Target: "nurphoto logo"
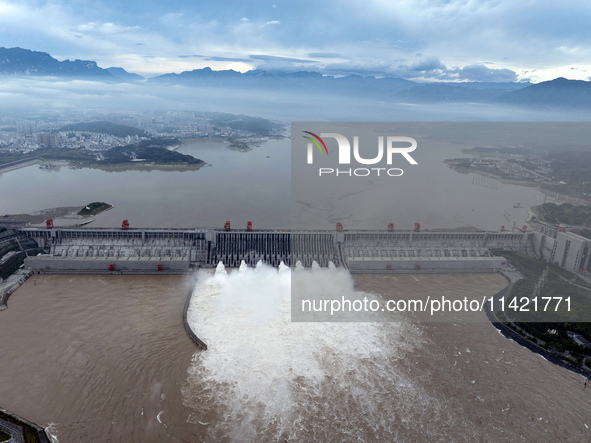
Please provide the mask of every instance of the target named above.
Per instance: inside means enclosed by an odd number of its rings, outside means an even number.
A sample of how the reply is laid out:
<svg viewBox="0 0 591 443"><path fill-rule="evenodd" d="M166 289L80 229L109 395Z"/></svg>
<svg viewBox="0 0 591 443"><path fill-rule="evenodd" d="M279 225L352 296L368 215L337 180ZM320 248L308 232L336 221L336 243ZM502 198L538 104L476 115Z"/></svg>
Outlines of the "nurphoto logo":
<svg viewBox="0 0 591 443"><path fill-rule="evenodd" d="M365 165L384 165L384 167L374 167L370 168L364 167L354 168L322 167L318 168L319 176L355 176L362 177L372 175L397 177L403 175L404 171L400 168L385 167L392 165L394 155L401 155L410 165L419 165L410 154L417 148L417 142L413 138L401 136L379 136L377 142L377 154L372 159L361 156L358 136L353 136L353 152L354 164ZM320 135L307 131L302 131L306 134L302 137L307 140L307 164L314 164L314 153L317 147L321 155L330 155L324 139L329 138L336 140L338 147L338 165L351 165L351 144L348 138L338 133L320 133ZM386 139L386 149L384 149L384 139Z"/></svg>

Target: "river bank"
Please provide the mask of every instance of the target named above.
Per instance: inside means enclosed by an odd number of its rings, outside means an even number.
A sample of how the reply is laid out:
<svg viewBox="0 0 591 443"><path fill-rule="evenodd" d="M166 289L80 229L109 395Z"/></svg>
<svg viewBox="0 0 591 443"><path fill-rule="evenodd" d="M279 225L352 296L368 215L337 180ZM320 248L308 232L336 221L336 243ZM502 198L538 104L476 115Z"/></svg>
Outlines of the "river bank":
<svg viewBox="0 0 591 443"><path fill-rule="evenodd" d="M541 183L534 179L520 179L507 177L507 174L502 174L491 171L488 169L472 165L469 167L463 166L462 159L448 159L443 161L449 168L460 174L476 174L499 181L501 183L527 187L533 187L545 195L552 198L556 201L560 202L578 204L585 204L585 199L580 196L576 196L569 192L569 187L563 184L551 184Z"/></svg>
<svg viewBox="0 0 591 443"><path fill-rule="evenodd" d="M84 167L91 169L96 169L108 172L139 171L143 171L147 172L154 171L176 171L180 172L187 171L195 171L209 165L205 163L197 165L193 165L181 163L169 164L162 164L138 162L133 164L107 165L92 164Z"/></svg>

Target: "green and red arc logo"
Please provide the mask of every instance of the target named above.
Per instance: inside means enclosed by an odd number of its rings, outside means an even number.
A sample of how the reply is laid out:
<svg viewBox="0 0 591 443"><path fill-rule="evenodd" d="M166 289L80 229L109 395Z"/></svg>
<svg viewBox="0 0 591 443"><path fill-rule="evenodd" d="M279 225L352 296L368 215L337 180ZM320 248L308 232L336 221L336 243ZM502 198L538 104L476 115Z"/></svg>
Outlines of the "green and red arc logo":
<svg viewBox="0 0 591 443"><path fill-rule="evenodd" d="M323 140L317 135L311 132L307 131L303 131L303 132L311 135L315 138L315 139L314 139L310 137L306 136L303 136L303 138L307 139L313 142L319 149L321 153L321 154L325 152L327 156L328 155L328 151L326 146ZM316 139L322 144L323 148L324 146L324 152L320 144L315 140Z"/></svg>

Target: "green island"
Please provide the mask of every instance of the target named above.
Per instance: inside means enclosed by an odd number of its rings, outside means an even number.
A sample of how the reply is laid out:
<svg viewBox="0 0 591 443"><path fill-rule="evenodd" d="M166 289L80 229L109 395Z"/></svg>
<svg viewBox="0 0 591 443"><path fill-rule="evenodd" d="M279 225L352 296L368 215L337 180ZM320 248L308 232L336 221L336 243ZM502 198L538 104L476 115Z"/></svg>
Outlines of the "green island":
<svg viewBox="0 0 591 443"><path fill-rule="evenodd" d="M229 148L244 151L248 151L251 149L245 141L236 137L232 136L231 136L226 139L229 143Z"/></svg>
<svg viewBox="0 0 591 443"><path fill-rule="evenodd" d="M80 210L77 214L81 216L90 216L97 215L102 212L106 210L110 209L114 206L104 202L92 202Z"/></svg>
<svg viewBox="0 0 591 443"><path fill-rule="evenodd" d="M567 321L557 321L551 322L545 321L543 312L534 312L520 313L518 318L511 318L504 312L495 312L495 316L507 326L560 360L578 367L586 366L591 369L591 349L587 348L576 343L568 334L577 333L591 341L591 323L587 322L588 314L591 310L591 285L570 272L543 260L507 250L491 250L492 254L504 256L525 278L515 283L507 300L511 300L515 297L520 300L524 297L530 299L536 290L536 286L540 287L537 298L559 296L564 298L571 297L572 310L567 313L565 304L559 305L557 318L561 317Z"/></svg>
<svg viewBox="0 0 591 443"><path fill-rule="evenodd" d="M137 145L130 145L112 148L103 153L101 161L94 161L93 164L112 165L130 164L141 162L146 163L163 164L167 165L172 164L180 164L196 166L200 166L205 164L205 162L192 156L166 149L166 147L181 143L177 138L170 139L154 138L149 140L143 140Z"/></svg>

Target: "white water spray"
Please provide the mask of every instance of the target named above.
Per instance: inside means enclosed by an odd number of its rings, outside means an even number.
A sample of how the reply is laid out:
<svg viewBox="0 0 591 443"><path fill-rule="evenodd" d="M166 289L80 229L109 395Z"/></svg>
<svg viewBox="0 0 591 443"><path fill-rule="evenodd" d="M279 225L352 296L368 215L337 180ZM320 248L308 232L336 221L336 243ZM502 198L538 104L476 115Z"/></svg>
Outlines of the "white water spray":
<svg viewBox="0 0 591 443"><path fill-rule="evenodd" d="M196 353L183 392L185 404L195 410L189 420L194 423L208 423L209 438L248 441L292 439L309 441L393 439L425 414L434 415L439 408L436 402L397 369L397 363L421 341L419 330L410 323L294 323L290 321L292 284L304 285L340 296L352 296L355 290L351 276L345 271L332 265L327 269L316 265L307 270L298 262L293 272L282 263L277 269L258 263L255 269L249 268L243 262L238 271L228 273L220 262L214 274L203 272L199 275L187 316L193 332L208 344L208 351Z"/></svg>

